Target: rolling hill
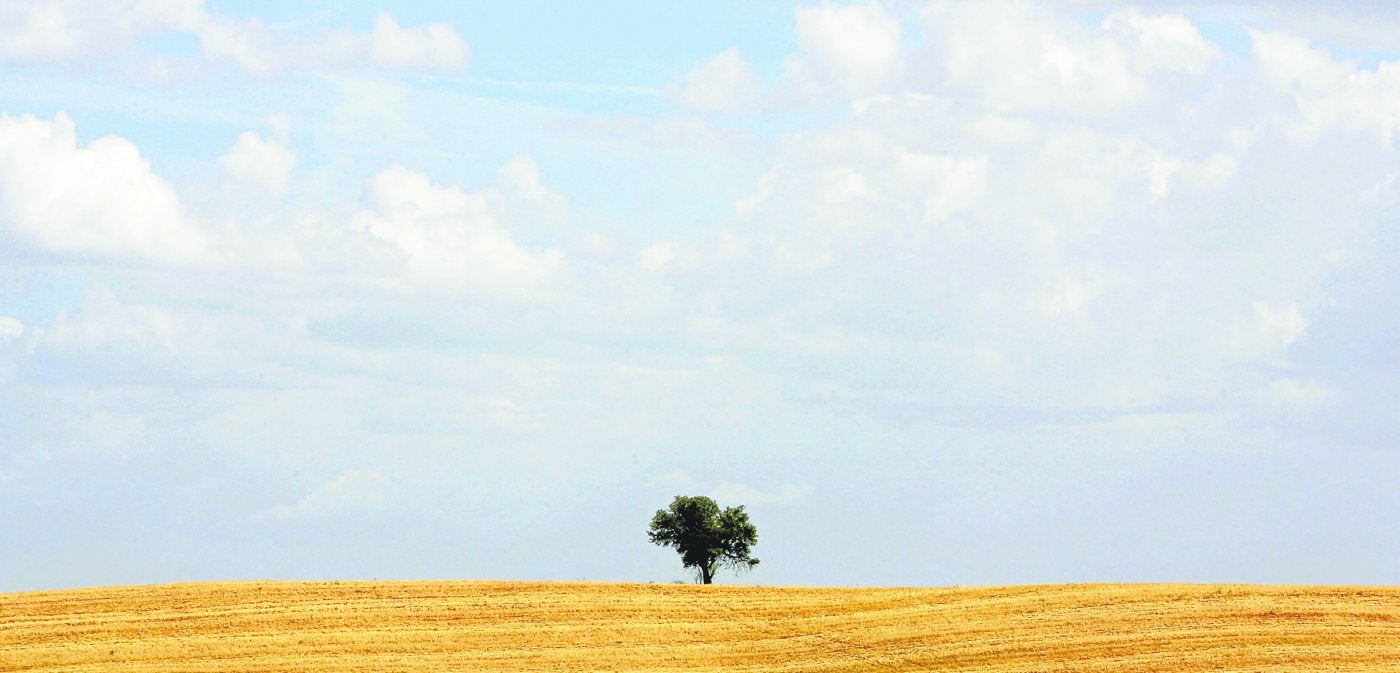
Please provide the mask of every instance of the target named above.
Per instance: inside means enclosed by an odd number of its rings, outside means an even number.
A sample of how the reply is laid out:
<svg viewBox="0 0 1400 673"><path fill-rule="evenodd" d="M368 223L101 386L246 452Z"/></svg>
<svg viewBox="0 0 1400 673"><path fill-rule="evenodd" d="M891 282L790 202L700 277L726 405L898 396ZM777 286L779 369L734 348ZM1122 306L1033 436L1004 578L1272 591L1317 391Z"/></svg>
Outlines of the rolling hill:
<svg viewBox="0 0 1400 673"><path fill-rule="evenodd" d="M168 585L0 594L0 671L182 671L687 671L932 671L1047 672L1134 671L1400 671L1400 588L1185 585L1072 585L981 588L823 588L459 581L455 582L253 582Z"/></svg>

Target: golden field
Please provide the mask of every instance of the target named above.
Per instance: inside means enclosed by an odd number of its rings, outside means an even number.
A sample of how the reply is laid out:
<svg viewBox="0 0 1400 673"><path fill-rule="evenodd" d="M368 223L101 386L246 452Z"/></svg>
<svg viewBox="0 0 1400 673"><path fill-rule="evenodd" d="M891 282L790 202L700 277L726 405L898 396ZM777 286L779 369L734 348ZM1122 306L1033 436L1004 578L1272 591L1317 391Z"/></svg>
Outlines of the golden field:
<svg viewBox="0 0 1400 673"><path fill-rule="evenodd" d="M258 582L193 584L0 594L0 671L423 671L915 671L1062 672L1115 671L1400 671L1400 588L1370 588L1185 585L1088 585L934 589L892 588L817 588L470 581L466 582Z"/></svg>

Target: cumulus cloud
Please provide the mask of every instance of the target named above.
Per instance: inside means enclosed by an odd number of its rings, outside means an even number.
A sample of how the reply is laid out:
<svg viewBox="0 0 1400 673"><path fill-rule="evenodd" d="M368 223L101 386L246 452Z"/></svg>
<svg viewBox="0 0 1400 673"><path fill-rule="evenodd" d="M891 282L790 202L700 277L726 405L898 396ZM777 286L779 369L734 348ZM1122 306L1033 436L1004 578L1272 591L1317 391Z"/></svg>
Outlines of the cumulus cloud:
<svg viewBox="0 0 1400 673"><path fill-rule="evenodd" d="M457 187L434 185L427 176L395 164L372 178L364 187L364 208L355 218L356 225L383 242L393 245L403 258L403 281L410 287L457 290L466 289L499 296L527 296L543 290L565 267L565 253L559 249L529 250L517 244L502 224L486 193L469 193Z"/></svg>
<svg viewBox="0 0 1400 673"><path fill-rule="evenodd" d="M402 27L390 13L377 14L371 31L329 30L307 36L297 35L255 18L243 19L208 10L202 0L42 0L35 2L0 0L0 60L76 62L116 53L142 54L138 38L153 34L170 33L191 35L199 39L201 55L210 60L231 62L255 75L267 75L282 71L338 67L365 63L393 70L448 71L465 68L471 55L468 45L451 25L440 23Z"/></svg>
<svg viewBox="0 0 1400 673"><path fill-rule="evenodd" d="M989 2L985 3L934 3L924 10L920 21L933 49L935 65L941 65L950 84L974 92L993 110L1039 109L1070 109L1083 112L1120 109L1138 103L1147 93L1146 83L1133 71L1130 52L1108 36L1018 3Z"/></svg>
<svg viewBox="0 0 1400 673"><path fill-rule="evenodd" d="M1362 69L1354 63L1333 58L1325 49L1314 46L1301 37L1280 33L1251 30L1251 52L1259 71L1276 92L1290 96L1297 104L1297 116L1288 127L1296 138L1313 139L1333 128L1340 127L1359 128L1375 133L1389 146L1393 145L1396 133L1400 128L1400 60L1382 62L1370 69Z"/></svg>
<svg viewBox="0 0 1400 673"><path fill-rule="evenodd" d="M994 111L1032 110L1103 114L1131 109L1149 98L1155 76L1167 73L1202 74L1221 54L1220 48L1206 40L1190 20L1178 14L1152 14L1136 9L1115 10L1097 26L1082 25L1039 5L1013 2L956 3L935 1L921 12L921 24L930 41L921 58L931 72L942 72L942 82L971 93Z"/></svg>
<svg viewBox="0 0 1400 673"><path fill-rule="evenodd" d="M1222 369L1240 361L1273 361L1304 336L1303 308L1294 303L1254 305L1247 288L1234 288L1237 268L1194 266L1172 250L1188 235L1174 211L1195 195L1215 194L1225 183L1200 176L1217 160L1188 161L1141 143L1093 133L1055 133L1011 151L991 147L982 155L949 154L905 147L891 141L901 127L804 135L762 178L741 212L742 259L725 267L726 273L773 280L736 286L715 304L738 321L760 306L784 306L784 312L766 315L812 337L822 328L854 332L845 338L874 361L904 361L907 370L868 369L868 386L921 390L918 379L946 382L920 394L949 395L948 404L982 396L1005 403L1028 397L1055 404L1148 405L1210 389ZM1287 263L1260 268L1260 277L1283 278L1293 271ZM1258 250L1237 250L1240 263L1254 258ZM1261 229L1256 240L1264 246L1271 238ZM1150 226L1129 213L1148 213Z"/></svg>
<svg viewBox="0 0 1400 673"><path fill-rule="evenodd" d="M700 254L713 274L748 280L716 283L694 297L705 337L724 344L803 344L864 363L829 374L837 382L859 370L857 389L955 404L976 398L990 403L1121 408L1251 397L1309 336L1310 318L1335 264L1333 250L1372 239L1393 173L1389 143L1347 136L1344 149L1292 134L1284 98L1269 92L1349 91L1370 74L1380 78L1388 64L1366 72L1300 44L1258 42L1301 61L1271 76L1280 84L1235 82L1239 69L1215 67L1226 55L1181 14L1119 9L1092 25L1028 3L932 3L921 15L927 41L902 50L892 89L854 100L850 120L787 135L747 196L736 201L736 222L703 245L655 246L651 263ZM1379 104L1344 106L1350 115L1367 109L1374 129L1388 108Z"/></svg>
<svg viewBox="0 0 1400 673"><path fill-rule="evenodd" d="M803 89L814 93L834 84L852 94L867 94L880 88L896 74L901 52L901 29L899 23L879 3L838 5L825 2L815 6L798 6L795 15L795 28L799 52L787 60L784 67L787 77Z"/></svg>
<svg viewBox="0 0 1400 673"><path fill-rule="evenodd" d="M197 31L201 54L212 61L233 63L253 75L264 76L272 74L289 62L302 66L323 63L327 60L347 60L355 49L354 40L340 39L330 43L312 46L305 43L280 40L275 31L258 19L240 20L228 17L204 17Z"/></svg>
<svg viewBox="0 0 1400 673"><path fill-rule="evenodd" d="M541 180L541 170L532 157L520 156L510 160L499 169L497 183L510 194L531 202L541 202L558 198L558 195L548 188Z"/></svg>
<svg viewBox="0 0 1400 673"><path fill-rule="evenodd" d="M0 116L0 225L36 248L58 253L108 257L132 256L176 264L198 263L211 258L211 240L201 228L184 215L173 186L153 172L149 163L132 143L116 135L100 138L83 147L77 146L75 123L61 112L51 122L29 116Z"/></svg>
<svg viewBox="0 0 1400 673"><path fill-rule="evenodd" d="M1141 72L1164 71L1178 71L1200 75L1221 55L1220 48L1206 40L1189 18L1176 14L1149 15L1138 9L1131 8L1114 12L1103 21L1102 26L1111 33L1117 33L1124 37L1130 49L1137 70Z"/></svg>
<svg viewBox="0 0 1400 673"><path fill-rule="evenodd" d="M744 58L737 47L732 47L699 64L687 73L681 86L671 91L673 100L687 109L708 113L740 113L753 110L759 103L761 96L761 83Z"/></svg>
<svg viewBox="0 0 1400 673"><path fill-rule="evenodd" d="M292 503L275 506L259 512L256 518L267 518L285 521L332 516L371 510L382 503L387 480L380 470L365 468L344 473L305 496Z"/></svg>
<svg viewBox="0 0 1400 673"><path fill-rule="evenodd" d="M452 26L445 23L437 23L406 28L399 25L391 14L381 12L375 18L371 41L371 57L377 65L393 69L435 71L448 71L460 69L467 65L470 54L469 47Z"/></svg>
<svg viewBox="0 0 1400 673"><path fill-rule="evenodd" d="M280 132L270 138L264 138L251 131L240 134L231 149L218 159L218 164L228 178L236 182L253 185L277 195L285 191L290 181L292 171L297 163L297 156L288 146L285 132Z"/></svg>

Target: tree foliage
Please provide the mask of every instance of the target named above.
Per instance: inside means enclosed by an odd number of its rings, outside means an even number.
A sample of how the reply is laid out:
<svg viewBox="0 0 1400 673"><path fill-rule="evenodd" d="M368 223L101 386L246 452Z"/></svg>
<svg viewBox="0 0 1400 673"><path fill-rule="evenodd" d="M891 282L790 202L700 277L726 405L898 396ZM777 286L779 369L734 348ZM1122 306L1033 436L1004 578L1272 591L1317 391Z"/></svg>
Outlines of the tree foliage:
<svg viewBox="0 0 1400 673"><path fill-rule="evenodd" d="M742 506L721 509L712 499L702 496L676 496L668 508L656 512L651 521L648 537L652 543L673 548L680 554L684 568L694 568L702 583L711 584L717 570L722 567L739 572L747 571L758 564L759 560L750 557L751 549L757 542L757 531Z"/></svg>

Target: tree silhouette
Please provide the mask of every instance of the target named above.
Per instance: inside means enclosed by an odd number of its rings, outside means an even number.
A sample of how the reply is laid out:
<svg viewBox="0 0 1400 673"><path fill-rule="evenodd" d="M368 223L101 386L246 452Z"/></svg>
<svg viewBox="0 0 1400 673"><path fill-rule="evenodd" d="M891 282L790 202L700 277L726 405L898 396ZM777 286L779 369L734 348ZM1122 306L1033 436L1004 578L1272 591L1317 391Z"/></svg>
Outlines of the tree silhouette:
<svg viewBox="0 0 1400 673"><path fill-rule="evenodd" d="M760 560L750 558L751 547L757 543L757 531L742 506L725 508L722 512L714 501L705 496L676 496L669 508L657 511L652 519L648 536L653 544L675 548L682 558L683 567L694 568L703 584L711 584L717 570L722 566L738 572L747 571L758 564Z"/></svg>

